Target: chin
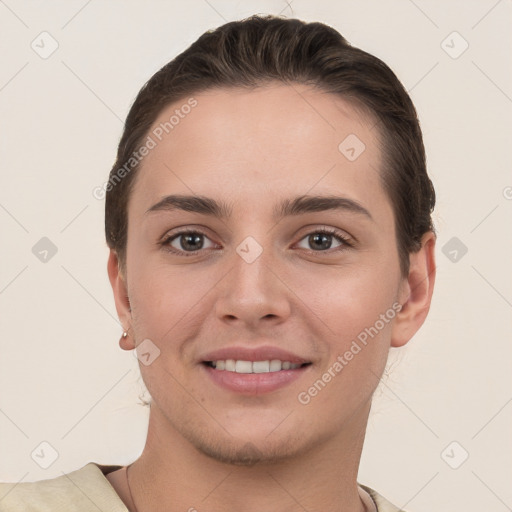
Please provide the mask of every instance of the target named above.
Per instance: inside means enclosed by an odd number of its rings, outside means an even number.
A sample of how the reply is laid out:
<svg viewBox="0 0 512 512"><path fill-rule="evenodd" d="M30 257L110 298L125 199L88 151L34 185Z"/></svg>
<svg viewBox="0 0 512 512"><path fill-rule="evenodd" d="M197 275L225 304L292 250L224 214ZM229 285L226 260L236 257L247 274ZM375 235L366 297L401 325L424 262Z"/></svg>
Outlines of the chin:
<svg viewBox="0 0 512 512"><path fill-rule="evenodd" d="M186 436L193 446L201 453L216 461L230 465L251 467L258 464L271 465L282 463L301 455L315 448L317 443L313 441L309 442L305 439L289 435L287 437L274 435L271 441L267 435L239 438L228 436L218 439L206 436L198 436L190 432Z"/></svg>
<svg viewBox="0 0 512 512"><path fill-rule="evenodd" d="M276 464L290 458L294 450L290 450L291 447L286 447L281 444L278 449L266 446L261 446L249 441L244 443L240 442L237 444L229 441L224 444L205 443L203 439L200 444L195 444L196 448L205 455L219 462L232 465L252 467L258 464Z"/></svg>

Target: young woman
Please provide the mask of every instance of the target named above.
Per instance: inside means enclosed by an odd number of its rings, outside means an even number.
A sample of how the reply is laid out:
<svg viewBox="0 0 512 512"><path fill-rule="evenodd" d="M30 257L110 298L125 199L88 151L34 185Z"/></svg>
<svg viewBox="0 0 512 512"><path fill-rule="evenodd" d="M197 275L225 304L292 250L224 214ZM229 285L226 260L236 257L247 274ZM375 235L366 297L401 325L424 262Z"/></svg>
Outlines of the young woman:
<svg viewBox="0 0 512 512"><path fill-rule="evenodd" d="M194 44L155 74L142 88L129 113L115 163L106 186L106 239L111 250L107 268L119 317L125 329L119 344L123 350L137 350L142 377L151 396L148 436L142 455L127 467L90 464L64 476L38 482L0 485L0 509L7 512L26 510L97 510L147 512L156 510L214 512L235 510L388 512L400 510L375 491L356 481L372 396L385 367L389 348L404 346L424 322L429 309L435 279L435 235L431 217L436 195L426 170L422 136L413 103L393 72L380 60L350 45L338 32L324 24L257 16L204 33Z"/></svg>

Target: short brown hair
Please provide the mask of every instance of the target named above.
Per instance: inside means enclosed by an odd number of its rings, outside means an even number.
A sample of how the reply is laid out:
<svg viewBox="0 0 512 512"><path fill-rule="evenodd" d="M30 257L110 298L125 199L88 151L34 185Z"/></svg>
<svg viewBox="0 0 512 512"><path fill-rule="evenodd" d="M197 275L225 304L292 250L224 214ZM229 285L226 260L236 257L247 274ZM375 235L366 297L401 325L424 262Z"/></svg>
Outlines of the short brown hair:
<svg viewBox="0 0 512 512"><path fill-rule="evenodd" d="M187 49L155 73L139 92L128 114L114 165L110 173L106 196L105 215L106 238L108 246L116 251L123 269L126 259L128 202L138 167L137 161L126 171L126 164L142 145L152 125L163 108L186 97L209 89L227 87L255 87L273 81L311 85L344 98L372 114L379 126L383 153L382 184L392 204L397 232L397 245L402 276L409 273L409 253L421 249L421 236L428 231L434 231L431 215L435 204L435 191L427 174L425 153L421 131L415 108L407 92L391 69L378 58L349 44L345 38L333 28L318 22L307 23L300 20L271 16L253 16L247 19L227 23L202 35ZM125 171L120 179L120 170L124 167Z"/></svg>

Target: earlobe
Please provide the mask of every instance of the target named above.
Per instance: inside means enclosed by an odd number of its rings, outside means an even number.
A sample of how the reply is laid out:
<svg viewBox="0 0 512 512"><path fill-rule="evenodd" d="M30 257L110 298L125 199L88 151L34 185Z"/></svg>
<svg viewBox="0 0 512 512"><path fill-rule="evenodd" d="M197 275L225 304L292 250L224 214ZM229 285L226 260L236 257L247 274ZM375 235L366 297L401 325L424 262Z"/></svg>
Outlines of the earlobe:
<svg viewBox="0 0 512 512"><path fill-rule="evenodd" d="M408 277L404 278L400 301L402 308L395 318L392 330L391 347L400 347L406 344L419 329L424 322L430 308L436 273L435 252L436 235L431 230L422 236L420 250L410 254L410 268Z"/></svg>
<svg viewBox="0 0 512 512"><path fill-rule="evenodd" d="M129 336L131 328L131 308L128 293L126 280L121 271L119 259L115 251L111 248L107 265L108 276L112 287L116 309L124 331L128 333L128 336L122 336L119 343L121 348L125 350L130 350L134 348L133 341L133 337Z"/></svg>

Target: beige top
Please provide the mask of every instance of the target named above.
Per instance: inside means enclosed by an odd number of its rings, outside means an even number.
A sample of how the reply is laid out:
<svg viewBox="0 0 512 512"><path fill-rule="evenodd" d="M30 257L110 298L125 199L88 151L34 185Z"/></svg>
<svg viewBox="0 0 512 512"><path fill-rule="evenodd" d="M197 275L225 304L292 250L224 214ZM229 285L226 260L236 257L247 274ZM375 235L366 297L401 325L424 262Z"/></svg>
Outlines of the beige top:
<svg viewBox="0 0 512 512"><path fill-rule="evenodd" d="M9 483L0 483L0 512L87 512L100 510L104 512L129 512L127 508L105 475L123 467L116 465L103 465L91 462L82 468L55 478L33 482ZM375 491L360 484L360 491L363 501L369 510L376 512L404 512L393 505Z"/></svg>

